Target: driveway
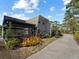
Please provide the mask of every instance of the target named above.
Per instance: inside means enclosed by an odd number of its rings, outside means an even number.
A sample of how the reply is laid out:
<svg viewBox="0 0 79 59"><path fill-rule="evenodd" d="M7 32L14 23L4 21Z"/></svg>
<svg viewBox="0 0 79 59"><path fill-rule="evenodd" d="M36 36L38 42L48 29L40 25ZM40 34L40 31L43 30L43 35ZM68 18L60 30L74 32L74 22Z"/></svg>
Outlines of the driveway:
<svg viewBox="0 0 79 59"><path fill-rule="evenodd" d="M79 49L75 41L74 40L72 35L66 34L61 38L60 38L54 42L50 44L42 50L31 56L26 59L79 59Z"/></svg>

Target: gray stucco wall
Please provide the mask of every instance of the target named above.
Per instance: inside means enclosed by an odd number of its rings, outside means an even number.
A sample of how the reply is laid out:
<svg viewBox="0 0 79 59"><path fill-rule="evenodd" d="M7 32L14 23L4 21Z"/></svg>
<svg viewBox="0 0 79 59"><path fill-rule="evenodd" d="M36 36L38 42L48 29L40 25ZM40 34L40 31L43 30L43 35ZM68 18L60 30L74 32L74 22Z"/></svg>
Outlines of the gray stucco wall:
<svg viewBox="0 0 79 59"><path fill-rule="evenodd" d="M38 26L37 27L40 31L41 32L37 34L41 34L50 33L50 25L49 20L45 19L47 18L39 17Z"/></svg>

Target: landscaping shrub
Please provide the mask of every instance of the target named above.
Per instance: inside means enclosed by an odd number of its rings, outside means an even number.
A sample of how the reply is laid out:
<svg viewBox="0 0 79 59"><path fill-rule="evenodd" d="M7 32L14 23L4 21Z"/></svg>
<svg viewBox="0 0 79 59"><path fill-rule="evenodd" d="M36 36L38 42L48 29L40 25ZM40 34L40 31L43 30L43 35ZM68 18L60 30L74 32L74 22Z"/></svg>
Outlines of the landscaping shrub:
<svg viewBox="0 0 79 59"><path fill-rule="evenodd" d="M36 36L32 36L28 38L24 38L21 44L21 46L25 47L28 46L34 46L38 44L41 44L42 41L40 40L42 39Z"/></svg>
<svg viewBox="0 0 79 59"><path fill-rule="evenodd" d="M77 42L79 42L79 31L75 31L74 37Z"/></svg>
<svg viewBox="0 0 79 59"><path fill-rule="evenodd" d="M55 36L56 32L56 30L52 30L51 36Z"/></svg>
<svg viewBox="0 0 79 59"><path fill-rule="evenodd" d="M16 45L19 45L19 40L15 38L9 38L5 40L6 47L9 49L11 49L15 48Z"/></svg>
<svg viewBox="0 0 79 59"><path fill-rule="evenodd" d="M39 37L43 38L50 38L51 37L49 33L45 33Z"/></svg>
<svg viewBox="0 0 79 59"><path fill-rule="evenodd" d="M60 30L53 30L52 32L52 36L56 36L54 37L59 38L61 35L62 37L62 34Z"/></svg>
<svg viewBox="0 0 79 59"><path fill-rule="evenodd" d="M55 37L58 38L61 36L62 36L62 35L61 31L57 30L55 34Z"/></svg>

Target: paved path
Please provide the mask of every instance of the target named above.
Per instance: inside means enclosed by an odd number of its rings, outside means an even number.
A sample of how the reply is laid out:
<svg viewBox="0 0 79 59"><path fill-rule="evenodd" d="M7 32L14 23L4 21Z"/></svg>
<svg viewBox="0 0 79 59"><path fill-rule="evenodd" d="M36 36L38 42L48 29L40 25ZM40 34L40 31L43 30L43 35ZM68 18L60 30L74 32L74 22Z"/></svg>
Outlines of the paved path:
<svg viewBox="0 0 79 59"><path fill-rule="evenodd" d="M79 49L76 43L71 35L65 34L63 37L50 44L45 48L37 53L27 58L28 59L79 59Z"/></svg>

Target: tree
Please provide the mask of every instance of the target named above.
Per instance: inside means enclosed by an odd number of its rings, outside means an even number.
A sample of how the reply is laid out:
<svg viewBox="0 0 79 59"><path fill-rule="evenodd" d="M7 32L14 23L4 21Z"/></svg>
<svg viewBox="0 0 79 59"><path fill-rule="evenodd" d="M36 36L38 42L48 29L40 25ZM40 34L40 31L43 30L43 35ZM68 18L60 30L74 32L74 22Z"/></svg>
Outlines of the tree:
<svg viewBox="0 0 79 59"><path fill-rule="evenodd" d="M12 23L10 21L8 27L6 30L5 38L8 38L11 34L12 36Z"/></svg>
<svg viewBox="0 0 79 59"><path fill-rule="evenodd" d="M52 31L51 29L51 35L57 37L58 37L62 36L61 31L60 32L59 27L60 25L58 21L51 21L50 24L51 22L51 27Z"/></svg>
<svg viewBox="0 0 79 59"><path fill-rule="evenodd" d="M15 46L19 45L20 40L19 40L16 38L12 37L13 33L12 28L12 23L10 21L9 24L7 28L5 36L5 40L4 41L7 49L11 49L15 48Z"/></svg>
<svg viewBox="0 0 79 59"><path fill-rule="evenodd" d="M79 10L78 12L79 8L79 0L71 0L71 2L66 5L66 9L67 9L65 13L64 22L65 20L66 25L70 30L70 32L71 30L73 34L75 32L78 25L77 24L76 18L75 15L79 14Z"/></svg>

